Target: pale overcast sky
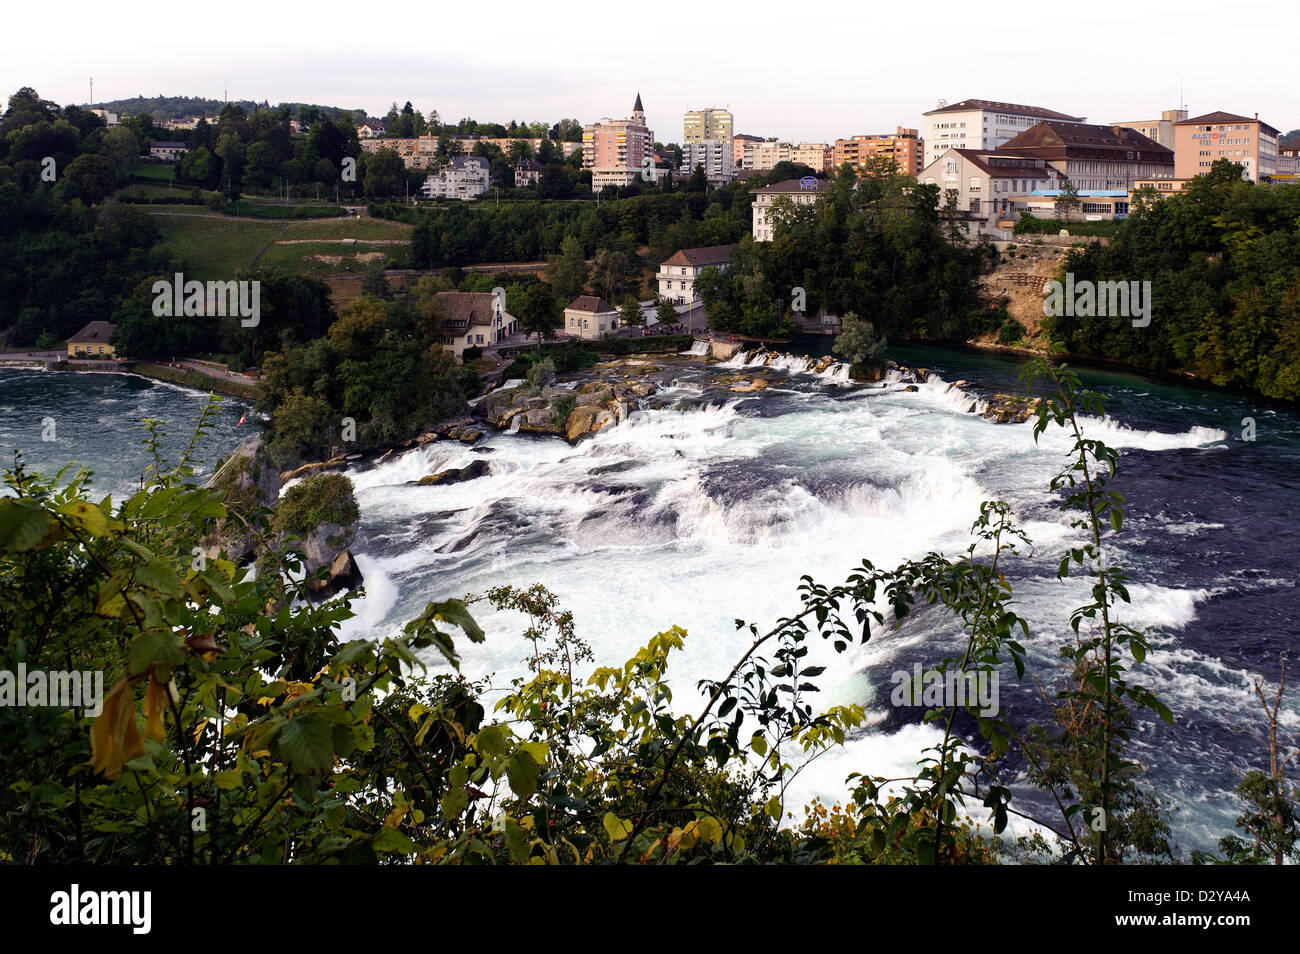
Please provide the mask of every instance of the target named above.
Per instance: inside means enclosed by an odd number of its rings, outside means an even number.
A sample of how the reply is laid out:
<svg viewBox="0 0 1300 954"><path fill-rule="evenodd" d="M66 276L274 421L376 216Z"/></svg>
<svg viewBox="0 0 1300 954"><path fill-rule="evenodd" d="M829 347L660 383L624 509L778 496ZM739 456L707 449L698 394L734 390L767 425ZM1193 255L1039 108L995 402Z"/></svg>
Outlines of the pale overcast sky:
<svg viewBox="0 0 1300 954"><path fill-rule="evenodd" d="M25 85L62 104L87 102L91 75L97 101L156 94L220 97L228 80L230 99L312 102L384 114L394 99L452 120L467 116L486 121L622 118L639 90L657 140L680 141L685 109L724 105L736 115L736 131L810 142L923 125L921 113L942 100L982 98L1043 106L1101 122L1145 119L1185 101L1193 115L1218 109L1255 114L1285 132L1300 125L1292 51L1300 16L1294 0L1179 1L1105 0L1069 5L933 2L883 5L835 0L821 4L746 2L605 3L546 0L374 5L326 0L290 7L238 0L213 5L72 3L8 5L0 90L5 97Z"/></svg>

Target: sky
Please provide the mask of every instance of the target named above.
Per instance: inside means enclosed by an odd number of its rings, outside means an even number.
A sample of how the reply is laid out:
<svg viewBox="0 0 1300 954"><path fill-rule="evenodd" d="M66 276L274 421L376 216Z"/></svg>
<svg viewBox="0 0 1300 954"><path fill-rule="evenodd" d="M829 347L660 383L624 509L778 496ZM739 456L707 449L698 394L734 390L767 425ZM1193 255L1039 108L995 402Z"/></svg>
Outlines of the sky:
<svg viewBox="0 0 1300 954"><path fill-rule="evenodd" d="M465 117L486 121L624 118L639 90L656 140L681 141L683 111L719 105L735 114L735 131L796 141L830 142L839 137L923 127L922 113L939 102L978 98L1041 106L1104 123L1152 118L1183 101L1192 116L1220 109L1260 117L1284 132L1300 126L1293 59L1276 49L1298 34L1300 7L1293 2L1095 0L1071 8L940 1L917 4L727 2L597 4L594 0L494 0L484 3L376 6L326 0L292 7L233 0L219 4L113 5L73 0L60 4L56 19L43 4L10 4L4 16L8 42L0 62L0 95L28 86L57 103L88 103L91 75L97 102L143 95L194 95L259 101L316 103L385 114L393 100L452 121Z"/></svg>

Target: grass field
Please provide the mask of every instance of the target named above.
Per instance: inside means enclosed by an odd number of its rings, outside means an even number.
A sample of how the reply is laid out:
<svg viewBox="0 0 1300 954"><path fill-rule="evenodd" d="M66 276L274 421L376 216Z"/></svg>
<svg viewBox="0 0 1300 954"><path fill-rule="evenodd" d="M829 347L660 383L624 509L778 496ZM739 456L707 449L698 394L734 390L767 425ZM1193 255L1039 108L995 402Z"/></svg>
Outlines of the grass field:
<svg viewBox="0 0 1300 954"><path fill-rule="evenodd" d="M272 244L258 260L259 267L274 268L306 275L319 276L329 274L364 272L371 261L378 259L396 258L401 262L406 256L405 246L371 245L363 241L348 245L337 242L320 241L295 244Z"/></svg>
<svg viewBox="0 0 1300 954"><path fill-rule="evenodd" d="M187 273L200 280L227 280L233 278L238 269L250 267L258 254L284 227L281 223L232 220L219 215L154 215L162 237L160 247L178 257ZM175 211L175 207L160 207L168 211Z"/></svg>
<svg viewBox="0 0 1300 954"><path fill-rule="evenodd" d="M409 240L413 227L408 224L383 219L350 217L345 219L324 221L296 221L288 223L281 238L286 240L307 239L329 240L339 238Z"/></svg>

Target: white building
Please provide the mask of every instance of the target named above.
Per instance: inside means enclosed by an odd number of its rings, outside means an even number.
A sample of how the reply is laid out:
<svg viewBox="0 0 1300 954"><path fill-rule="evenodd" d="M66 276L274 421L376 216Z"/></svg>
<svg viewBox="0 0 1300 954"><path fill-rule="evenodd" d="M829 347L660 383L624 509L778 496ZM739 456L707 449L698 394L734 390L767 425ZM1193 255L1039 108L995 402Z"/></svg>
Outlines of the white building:
<svg viewBox="0 0 1300 954"><path fill-rule="evenodd" d="M681 250L661 265L657 275L660 299L667 299L677 306L696 302L695 281L703 269L711 266L723 271L729 267L733 245L718 246Z"/></svg>
<svg viewBox="0 0 1300 954"><path fill-rule="evenodd" d="M150 157L170 162L179 161L187 154L188 148L183 142L175 141L151 141L150 146Z"/></svg>
<svg viewBox="0 0 1300 954"><path fill-rule="evenodd" d="M517 319L502 308L498 296L492 293L439 292L435 298L447 313L438 330L441 342L444 348L453 352L457 358L461 358L466 347L485 347L494 345L518 331Z"/></svg>
<svg viewBox="0 0 1300 954"><path fill-rule="evenodd" d="M107 127L111 128L119 125L119 118L118 114L105 109L93 109L89 111L105 121Z"/></svg>
<svg viewBox="0 0 1300 954"><path fill-rule="evenodd" d="M944 104L923 114L925 118L923 167L928 167L949 149L993 150L1043 120L1084 123L1085 117L1068 115L1044 108L977 99L969 99L950 105Z"/></svg>
<svg viewBox="0 0 1300 954"><path fill-rule="evenodd" d="M926 166L918 176L920 185L938 185L940 210L944 208L949 189L957 192L955 208L980 231L997 228L1002 221L1014 221L1026 207L1023 197L1030 192L1059 189L1062 179L1060 172L1045 159L1028 157L1002 156L986 151L959 149L950 149L934 162ZM1012 197L1021 197L1022 201L1014 202Z"/></svg>
<svg viewBox="0 0 1300 954"><path fill-rule="evenodd" d="M718 108L687 111L684 116L684 143L692 143L713 140L731 140L733 135L734 116L729 110Z"/></svg>
<svg viewBox="0 0 1300 954"><path fill-rule="evenodd" d="M386 124L381 120L371 119L367 119L355 127L359 139L370 139L382 137L386 135Z"/></svg>
<svg viewBox="0 0 1300 954"><path fill-rule="evenodd" d="M774 225L769 216L774 201L780 197L788 197L795 205L814 205L828 189L828 181L809 176L802 179L788 179L760 189L751 190L755 198L752 208L752 233L755 241L772 241L774 237Z"/></svg>
<svg viewBox="0 0 1300 954"><path fill-rule="evenodd" d="M426 198L445 198L463 200L473 200L484 194L489 186L489 161L481 157L456 156L437 172L427 177L421 191Z"/></svg>
<svg viewBox="0 0 1300 954"><path fill-rule="evenodd" d="M566 333L584 339L598 339L619 328L618 310L601 297L584 295L575 299L564 311L564 329Z"/></svg>
<svg viewBox="0 0 1300 954"><path fill-rule="evenodd" d="M705 177L708 183L716 187L724 186L735 178L732 144L729 137L725 139L713 139L688 142L682 146L683 157L681 171L687 175L692 175L698 166L703 166Z"/></svg>

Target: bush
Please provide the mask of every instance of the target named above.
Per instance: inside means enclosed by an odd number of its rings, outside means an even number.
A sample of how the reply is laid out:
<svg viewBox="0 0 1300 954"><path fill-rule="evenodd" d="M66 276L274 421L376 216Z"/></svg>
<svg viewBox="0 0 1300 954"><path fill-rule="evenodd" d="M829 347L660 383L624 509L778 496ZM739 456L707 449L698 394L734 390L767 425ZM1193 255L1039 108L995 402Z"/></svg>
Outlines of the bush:
<svg viewBox="0 0 1300 954"><path fill-rule="evenodd" d="M554 361L549 357L544 357L533 362L529 368L526 376L529 385L534 388L541 388L553 380L556 374L556 367Z"/></svg>
<svg viewBox="0 0 1300 954"><path fill-rule="evenodd" d="M566 394L554 402L552 408L554 421L558 424L563 425L577 406L577 399L575 395L571 394Z"/></svg>
<svg viewBox="0 0 1300 954"><path fill-rule="evenodd" d="M462 360L466 362L476 361L482 357L483 351L482 347L470 346L464 349L462 353Z"/></svg>
<svg viewBox="0 0 1300 954"><path fill-rule="evenodd" d="M1023 340L1027 331L1022 324L1017 320L1013 319L1009 319L1000 328L998 334L998 342L1003 345L1011 345Z"/></svg>
<svg viewBox="0 0 1300 954"><path fill-rule="evenodd" d="M359 520L359 510L350 480L342 474L325 474L308 478L286 491L276 507L275 524L277 530L299 538L307 538L322 524L333 524L346 527Z"/></svg>

